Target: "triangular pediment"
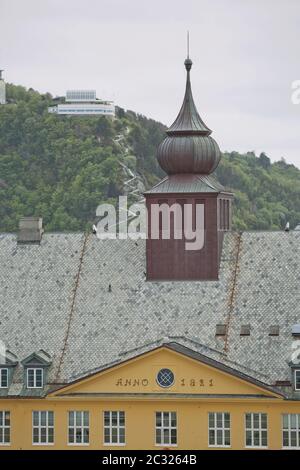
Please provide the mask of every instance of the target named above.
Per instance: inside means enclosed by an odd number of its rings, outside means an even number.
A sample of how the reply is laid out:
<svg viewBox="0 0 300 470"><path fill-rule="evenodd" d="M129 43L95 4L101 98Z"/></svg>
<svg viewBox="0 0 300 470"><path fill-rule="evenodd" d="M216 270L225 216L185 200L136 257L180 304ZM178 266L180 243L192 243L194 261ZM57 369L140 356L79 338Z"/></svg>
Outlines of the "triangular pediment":
<svg viewBox="0 0 300 470"><path fill-rule="evenodd" d="M249 397L280 397L279 393L266 385L197 353L193 352L186 354L179 348L166 345L130 359L101 371L82 378L52 393L56 396L80 396L84 395L99 396L133 394L140 394L150 396L160 394L179 396L186 394L190 396L204 396L224 397L228 396ZM164 387L159 384L158 373L163 369L171 371L174 377L174 381L172 385Z"/></svg>
<svg viewBox="0 0 300 470"><path fill-rule="evenodd" d="M22 360L22 365L27 367L28 366L49 366L51 363L51 357L43 350L39 350L38 352L34 352Z"/></svg>

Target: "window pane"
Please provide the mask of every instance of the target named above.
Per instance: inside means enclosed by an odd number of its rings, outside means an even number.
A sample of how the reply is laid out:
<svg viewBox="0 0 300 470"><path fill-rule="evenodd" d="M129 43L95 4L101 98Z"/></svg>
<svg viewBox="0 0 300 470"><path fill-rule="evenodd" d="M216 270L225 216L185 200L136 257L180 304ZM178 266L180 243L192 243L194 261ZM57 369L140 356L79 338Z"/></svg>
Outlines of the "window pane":
<svg viewBox="0 0 300 470"><path fill-rule="evenodd" d="M259 414L255 413L253 415L253 423L254 429L259 429Z"/></svg>
<svg viewBox="0 0 300 470"><path fill-rule="evenodd" d="M43 383L42 379L43 373L42 369L36 369L36 387L41 387L42 385L42 381Z"/></svg>
<svg viewBox="0 0 300 470"><path fill-rule="evenodd" d="M109 428L105 428L104 431L104 441L105 443L109 443L110 441L110 432Z"/></svg>
<svg viewBox="0 0 300 470"><path fill-rule="evenodd" d="M121 443L125 443L125 430L124 428L120 428L119 433L120 444Z"/></svg>
<svg viewBox="0 0 300 470"><path fill-rule="evenodd" d="M75 412L75 418L76 426L81 426L82 422L82 413L80 412Z"/></svg>
<svg viewBox="0 0 300 470"><path fill-rule="evenodd" d="M84 414L84 423L83 421L84 426L89 426L89 412L85 411Z"/></svg>
<svg viewBox="0 0 300 470"><path fill-rule="evenodd" d="M161 429L156 429L156 442L157 444L161 444L162 443L161 440Z"/></svg>
<svg viewBox="0 0 300 470"><path fill-rule="evenodd" d="M38 443L39 441L39 429L37 428L33 428L33 441L34 443Z"/></svg>
<svg viewBox="0 0 300 470"><path fill-rule="evenodd" d="M69 441L70 443L74 443L74 430L73 428L69 428Z"/></svg>
<svg viewBox="0 0 300 470"><path fill-rule="evenodd" d="M76 428L76 433L75 435L76 443L81 443L82 441L82 430L80 428Z"/></svg>
<svg viewBox="0 0 300 470"><path fill-rule="evenodd" d="M74 426L74 412L69 412L69 426Z"/></svg>
<svg viewBox="0 0 300 470"><path fill-rule="evenodd" d="M254 431L253 435L254 441L254 443L253 441L254 446L259 446L260 444L259 435L259 431Z"/></svg>
<svg viewBox="0 0 300 470"><path fill-rule="evenodd" d="M300 371L298 370L296 370L295 373L295 385L296 389L300 389Z"/></svg>
<svg viewBox="0 0 300 470"><path fill-rule="evenodd" d="M49 443L53 443L54 441L54 430L53 428L49 428L48 431L48 441Z"/></svg>
<svg viewBox="0 0 300 470"><path fill-rule="evenodd" d="M156 414L156 426L161 427L162 423L161 414L162 413L158 412Z"/></svg>
<svg viewBox="0 0 300 470"><path fill-rule="evenodd" d="M41 441L42 443L46 443L47 441L47 437L46 428L41 428Z"/></svg>
<svg viewBox="0 0 300 470"><path fill-rule="evenodd" d="M297 432L295 431L291 431L291 446L296 447L297 445Z"/></svg>
<svg viewBox="0 0 300 470"><path fill-rule="evenodd" d="M51 411L49 411L48 414L48 424L49 426L53 426L54 424L54 413Z"/></svg>
<svg viewBox="0 0 300 470"><path fill-rule="evenodd" d="M117 429L118 428L114 427L112 429L112 443L117 443Z"/></svg>
<svg viewBox="0 0 300 470"><path fill-rule="evenodd" d="M41 426L45 426L46 424L46 413L47 412L44 411L40 412L41 420Z"/></svg>
<svg viewBox="0 0 300 470"><path fill-rule="evenodd" d="M38 426L39 424L39 413L35 411L33 413L33 426Z"/></svg>
<svg viewBox="0 0 300 470"><path fill-rule="evenodd" d="M251 426L251 415L252 414L248 413L246 415L246 428L249 428L250 430Z"/></svg>
<svg viewBox="0 0 300 470"><path fill-rule="evenodd" d="M223 443L223 438L222 440L223 433L222 435L222 430L217 430L217 445L222 445Z"/></svg>
<svg viewBox="0 0 300 470"><path fill-rule="evenodd" d="M171 432L171 444L176 444L177 442L177 431L176 429L172 429Z"/></svg>
<svg viewBox="0 0 300 470"><path fill-rule="evenodd" d="M289 415L285 414L283 416L283 428L287 429L288 427L288 416Z"/></svg>
<svg viewBox="0 0 300 470"><path fill-rule="evenodd" d="M290 423L291 429L296 429L297 427L297 415L295 414L291 414L290 417Z"/></svg>
<svg viewBox="0 0 300 470"><path fill-rule="evenodd" d="M177 422L176 415L176 414L177 413L173 412L171 414L171 425L172 427L176 427Z"/></svg>
<svg viewBox="0 0 300 470"><path fill-rule="evenodd" d="M261 425L263 429L267 429L267 414L262 414L261 417Z"/></svg>
<svg viewBox="0 0 300 470"><path fill-rule="evenodd" d="M262 434L262 440L261 445L263 446L267 446L267 431L262 431L261 436Z"/></svg>
<svg viewBox="0 0 300 470"><path fill-rule="evenodd" d="M217 422L217 426L218 428L222 428L222 413L218 413L216 414L217 420L216 420Z"/></svg>
<svg viewBox="0 0 300 470"><path fill-rule="evenodd" d="M213 430L209 430L209 444L211 445L215 445L215 431Z"/></svg>
<svg viewBox="0 0 300 470"><path fill-rule="evenodd" d="M251 446L252 444L252 442L251 431L246 431L246 444L247 446Z"/></svg>
<svg viewBox="0 0 300 470"><path fill-rule="evenodd" d="M104 424L105 426L109 426L110 424L110 412L106 411L104 413Z"/></svg>
<svg viewBox="0 0 300 470"><path fill-rule="evenodd" d="M33 387L34 385L34 373L33 369L28 369L27 372L27 386L29 387Z"/></svg>
<svg viewBox="0 0 300 470"><path fill-rule="evenodd" d="M163 443L165 444L169 444L170 440L170 433L169 429L163 429Z"/></svg>
<svg viewBox="0 0 300 470"><path fill-rule="evenodd" d="M0 386L3 387L7 387L8 385L8 369L0 369Z"/></svg>
<svg viewBox="0 0 300 470"><path fill-rule="evenodd" d="M226 445L230 445L230 432L229 430L225 430L225 440L224 444Z"/></svg>
<svg viewBox="0 0 300 470"><path fill-rule="evenodd" d="M6 444L10 443L10 430L9 428L5 428L4 431L4 443L6 443Z"/></svg>
<svg viewBox="0 0 300 470"><path fill-rule="evenodd" d="M168 427L169 425L169 419L170 417L168 412L164 412L163 415L163 423L165 427Z"/></svg>
<svg viewBox="0 0 300 470"><path fill-rule="evenodd" d="M10 425L10 413L9 411L5 411L5 425L8 426Z"/></svg>
<svg viewBox="0 0 300 470"><path fill-rule="evenodd" d="M118 424L117 419L117 413L118 412L114 411L111 413L112 417L112 425L115 426Z"/></svg>
<svg viewBox="0 0 300 470"><path fill-rule="evenodd" d="M215 417L214 413L209 413L209 427L212 428L214 427L214 417Z"/></svg>
<svg viewBox="0 0 300 470"><path fill-rule="evenodd" d="M283 434L283 446L288 446L289 444L289 435L288 431L284 431Z"/></svg>
<svg viewBox="0 0 300 470"><path fill-rule="evenodd" d="M119 414L119 422L120 426L125 426L125 414L122 410Z"/></svg>
<svg viewBox="0 0 300 470"><path fill-rule="evenodd" d="M85 443L89 443L89 430L85 428L83 431L83 438L84 438L83 442Z"/></svg>

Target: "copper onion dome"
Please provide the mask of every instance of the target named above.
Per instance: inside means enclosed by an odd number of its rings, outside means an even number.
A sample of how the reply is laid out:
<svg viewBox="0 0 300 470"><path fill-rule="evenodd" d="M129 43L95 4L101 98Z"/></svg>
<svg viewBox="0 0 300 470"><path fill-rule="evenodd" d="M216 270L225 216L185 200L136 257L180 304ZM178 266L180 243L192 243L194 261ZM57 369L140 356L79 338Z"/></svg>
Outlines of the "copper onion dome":
<svg viewBox="0 0 300 470"><path fill-rule="evenodd" d="M158 161L162 169L169 175L186 173L195 174L210 174L215 170L219 163L221 155L218 145L210 135L212 131L206 126L199 115L194 102L191 89L190 72L192 65L192 61L188 57L184 63L187 73L186 87L185 94L182 106L176 119L167 131L167 136L161 143L158 148L157 155Z"/></svg>

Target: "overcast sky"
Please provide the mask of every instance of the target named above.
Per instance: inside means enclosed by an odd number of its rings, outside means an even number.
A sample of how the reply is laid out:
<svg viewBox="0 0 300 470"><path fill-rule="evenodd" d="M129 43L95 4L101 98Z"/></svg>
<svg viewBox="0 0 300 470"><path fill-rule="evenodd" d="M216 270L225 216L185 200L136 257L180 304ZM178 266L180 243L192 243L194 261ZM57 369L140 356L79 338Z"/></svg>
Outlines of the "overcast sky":
<svg viewBox="0 0 300 470"><path fill-rule="evenodd" d="M117 105L130 109L170 125L175 118L182 102L185 80L186 30L190 30L190 55L193 61L192 76L193 95L200 115L213 131L213 135L223 151L264 151L275 161L282 157L300 167L300 105L291 104L291 85L294 80L300 80L300 0L0 0L0 67L5 69L4 76L7 81L57 95L63 95L66 89L96 89L98 98L113 99Z"/></svg>

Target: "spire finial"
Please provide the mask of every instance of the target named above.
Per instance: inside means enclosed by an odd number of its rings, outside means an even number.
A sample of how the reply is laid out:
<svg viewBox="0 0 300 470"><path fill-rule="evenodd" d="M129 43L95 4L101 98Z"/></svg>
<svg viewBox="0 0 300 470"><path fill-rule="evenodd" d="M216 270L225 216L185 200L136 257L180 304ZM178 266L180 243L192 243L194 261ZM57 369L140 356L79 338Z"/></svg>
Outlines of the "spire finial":
<svg viewBox="0 0 300 470"><path fill-rule="evenodd" d="M188 72L190 71L192 66L192 62L189 56L189 31L187 31L187 57L184 63L185 67Z"/></svg>

